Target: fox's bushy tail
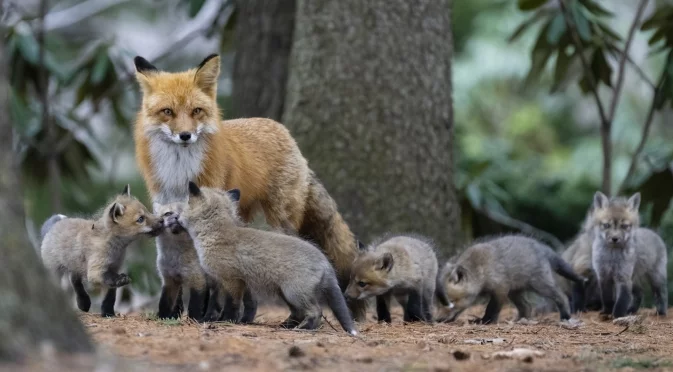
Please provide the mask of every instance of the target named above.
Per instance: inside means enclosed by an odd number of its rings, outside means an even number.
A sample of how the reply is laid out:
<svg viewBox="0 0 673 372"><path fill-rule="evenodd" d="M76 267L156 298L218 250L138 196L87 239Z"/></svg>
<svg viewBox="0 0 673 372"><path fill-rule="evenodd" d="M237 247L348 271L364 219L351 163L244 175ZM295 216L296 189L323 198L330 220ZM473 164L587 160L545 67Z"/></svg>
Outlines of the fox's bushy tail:
<svg viewBox="0 0 673 372"><path fill-rule="evenodd" d="M323 276L322 283L323 291L328 305L344 330L353 336L357 335L353 320L351 316L344 297L338 285L336 278L331 272Z"/></svg>
<svg viewBox="0 0 673 372"><path fill-rule="evenodd" d="M358 244L354 235L338 211L336 203L328 193L313 171L310 171L308 193L305 206L305 212L302 224L299 230L299 236L313 242L321 248L334 267L338 281L339 286L343 291L347 287L350 276L351 266L358 253ZM348 303L356 320L364 320L366 313L366 302L361 300Z"/></svg>
<svg viewBox="0 0 673 372"><path fill-rule="evenodd" d="M66 216L61 214L57 214L52 216L44 222L42 226L40 232L42 240L43 239L53 226L60 221L68 217Z"/></svg>

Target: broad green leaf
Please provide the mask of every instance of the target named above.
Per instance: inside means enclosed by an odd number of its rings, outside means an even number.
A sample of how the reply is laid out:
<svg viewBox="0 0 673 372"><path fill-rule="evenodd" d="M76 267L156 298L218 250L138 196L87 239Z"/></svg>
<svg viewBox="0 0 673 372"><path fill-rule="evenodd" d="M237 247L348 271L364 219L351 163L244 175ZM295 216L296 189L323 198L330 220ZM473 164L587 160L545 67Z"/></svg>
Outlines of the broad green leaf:
<svg viewBox="0 0 673 372"><path fill-rule="evenodd" d="M580 37L584 41L589 41L591 38L590 25L588 19L584 15L579 7L575 2L571 7L575 26Z"/></svg>
<svg viewBox="0 0 673 372"><path fill-rule="evenodd" d="M591 64L591 70L596 81L597 82L601 81L608 86L612 87L611 82L612 68L607 62L604 53L604 49L597 48L594 52Z"/></svg>
<svg viewBox="0 0 673 372"><path fill-rule="evenodd" d="M102 82L105 76L109 64L108 57L105 50L101 50L98 54L95 62L92 69L90 77L91 83L97 85Z"/></svg>
<svg viewBox="0 0 673 372"><path fill-rule="evenodd" d="M190 18L193 18L200 10L205 2L205 0L193 0L189 1L189 14Z"/></svg>
<svg viewBox="0 0 673 372"><path fill-rule="evenodd" d="M601 5L595 1L591 0L579 0L582 5L589 11L594 14L600 16L612 16L615 14L614 13L606 9Z"/></svg>
<svg viewBox="0 0 673 372"><path fill-rule="evenodd" d="M552 45L557 45L561 37L566 31L566 26L564 17L562 13L558 13L553 19L547 32L547 42Z"/></svg>
<svg viewBox="0 0 673 372"><path fill-rule="evenodd" d="M547 3L547 0L518 0L518 6L520 10L524 11L528 11L533 10Z"/></svg>
<svg viewBox="0 0 673 372"><path fill-rule="evenodd" d="M668 22L673 18L673 6L669 5L664 5L659 8L655 10L654 14L642 24L641 29L643 31L649 30L657 27L660 25L664 25Z"/></svg>
<svg viewBox="0 0 673 372"><path fill-rule="evenodd" d="M564 80L567 74L570 65L575 54L573 53L570 57L566 52L564 47L563 49L559 50L556 63L554 74L554 80L553 85L551 89L552 93L557 91L561 87Z"/></svg>
<svg viewBox="0 0 673 372"><path fill-rule="evenodd" d="M590 83L589 80L586 75L585 75L578 83L581 90L584 94L586 94L590 92L592 88Z"/></svg>
<svg viewBox="0 0 673 372"><path fill-rule="evenodd" d="M518 38L531 26L541 19L543 15L549 13L542 10L537 12L529 18L521 23L509 37L507 42L512 42Z"/></svg>
<svg viewBox="0 0 673 372"><path fill-rule="evenodd" d="M666 37L666 31L667 26L663 26L656 31L648 41L648 44L651 46L662 40Z"/></svg>

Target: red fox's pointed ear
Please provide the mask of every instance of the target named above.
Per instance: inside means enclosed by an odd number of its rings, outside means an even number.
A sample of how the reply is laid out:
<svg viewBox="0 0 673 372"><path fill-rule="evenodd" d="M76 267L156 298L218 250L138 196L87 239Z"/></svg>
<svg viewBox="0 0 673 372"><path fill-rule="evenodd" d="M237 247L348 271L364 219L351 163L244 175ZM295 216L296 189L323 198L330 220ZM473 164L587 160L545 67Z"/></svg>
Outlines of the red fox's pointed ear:
<svg viewBox="0 0 673 372"><path fill-rule="evenodd" d="M220 57L216 54L212 54L205 58L198 67L195 74L195 81L199 88L212 97L216 97L217 87L217 83L220 72Z"/></svg>
<svg viewBox="0 0 673 372"><path fill-rule="evenodd" d="M134 59L134 64L136 68L136 78L142 89L144 93L150 93L150 86L149 77L155 73L159 71L157 68L148 61L142 57L136 56Z"/></svg>

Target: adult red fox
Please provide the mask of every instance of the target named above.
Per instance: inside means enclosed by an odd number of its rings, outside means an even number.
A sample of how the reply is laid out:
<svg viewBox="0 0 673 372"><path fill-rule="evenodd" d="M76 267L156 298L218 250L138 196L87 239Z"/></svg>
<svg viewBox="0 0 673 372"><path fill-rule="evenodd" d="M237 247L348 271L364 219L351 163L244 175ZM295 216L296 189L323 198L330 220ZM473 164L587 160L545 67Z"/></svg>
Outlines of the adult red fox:
<svg viewBox="0 0 673 372"><path fill-rule="evenodd" d="M188 199L188 181L196 182L199 186L241 190L240 214L243 221L250 221L259 208L264 212L267 222L273 227L310 240L319 245L334 266L342 289L348 284L351 265L358 252L356 240L338 211L336 204L311 170L293 138L283 125L270 119L252 118L222 121L216 98L218 77L220 72L220 57L210 54L197 68L175 73L161 71L140 56L135 58L136 76L143 93L142 105L138 113L134 134L137 162L154 202L161 204ZM159 316L172 313L182 284L187 284L198 302L206 295L205 279L183 283L184 274L180 272L180 253L185 244L170 234L164 234L157 239L158 265L164 284ZM350 307L356 320L364 320L366 303L362 301L354 301Z"/></svg>

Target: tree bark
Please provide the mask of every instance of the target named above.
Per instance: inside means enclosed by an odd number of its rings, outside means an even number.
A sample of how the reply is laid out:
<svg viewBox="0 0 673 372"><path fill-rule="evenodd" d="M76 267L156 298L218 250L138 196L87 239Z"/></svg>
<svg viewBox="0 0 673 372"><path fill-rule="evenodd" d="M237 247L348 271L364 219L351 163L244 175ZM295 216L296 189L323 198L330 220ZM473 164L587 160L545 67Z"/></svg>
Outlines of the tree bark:
<svg viewBox="0 0 673 372"><path fill-rule="evenodd" d="M295 0L243 0L237 2L237 23L235 35L235 48L236 52L233 70L233 110L236 117L264 117L280 120L283 113L288 71L288 64L292 43L295 15Z"/></svg>
<svg viewBox="0 0 673 372"><path fill-rule="evenodd" d="M346 220L359 238L366 241L386 232L408 232L424 234L434 239L440 250L449 253L454 251L460 239L459 217L460 213L453 181L453 122L451 78L452 43L450 13L451 0L298 0L294 39L284 121L297 139L303 153L336 201Z"/></svg>
<svg viewBox="0 0 673 372"><path fill-rule="evenodd" d="M34 250L29 244L24 225L24 213L18 177L18 168L14 158L10 139L0 149L0 361L16 361L32 354L44 343L50 343L57 351L68 352L91 352L93 348L83 326L74 314L63 293L49 278ZM0 132L5 133L12 133L7 96L7 72L2 52L0 55ZM0 31L0 50L4 50L4 35Z"/></svg>

